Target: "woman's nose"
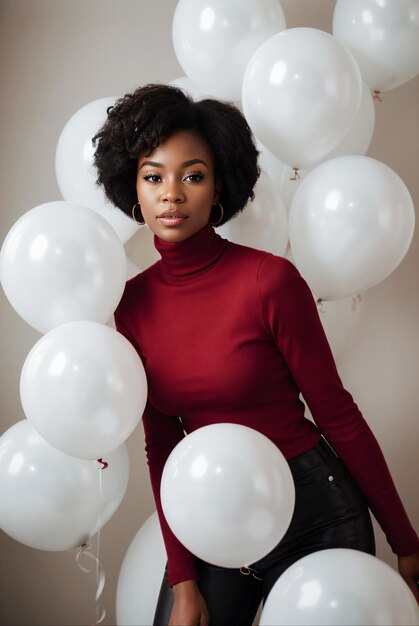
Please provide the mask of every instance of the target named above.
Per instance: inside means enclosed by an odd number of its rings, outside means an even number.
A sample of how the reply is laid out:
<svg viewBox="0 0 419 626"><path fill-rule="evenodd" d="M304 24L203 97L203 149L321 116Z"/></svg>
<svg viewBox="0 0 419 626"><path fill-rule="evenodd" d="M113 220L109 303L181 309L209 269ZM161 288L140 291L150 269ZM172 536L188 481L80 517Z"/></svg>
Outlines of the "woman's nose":
<svg viewBox="0 0 419 626"><path fill-rule="evenodd" d="M180 187L176 182L171 182L173 183L168 183L164 190L163 189L162 200L163 202L172 204L173 203L179 203L184 201L185 197L183 192Z"/></svg>

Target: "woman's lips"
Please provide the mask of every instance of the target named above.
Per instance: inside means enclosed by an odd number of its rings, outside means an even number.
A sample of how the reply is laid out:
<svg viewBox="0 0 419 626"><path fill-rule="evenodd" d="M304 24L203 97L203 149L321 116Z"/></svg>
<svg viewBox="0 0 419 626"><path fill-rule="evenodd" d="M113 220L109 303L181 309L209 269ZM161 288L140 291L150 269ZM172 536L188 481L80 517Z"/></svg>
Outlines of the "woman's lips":
<svg viewBox="0 0 419 626"><path fill-rule="evenodd" d="M160 222L167 226L176 226L184 222L187 218L189 217L180 211L166 211L161 213L157 218Z"/></svg>

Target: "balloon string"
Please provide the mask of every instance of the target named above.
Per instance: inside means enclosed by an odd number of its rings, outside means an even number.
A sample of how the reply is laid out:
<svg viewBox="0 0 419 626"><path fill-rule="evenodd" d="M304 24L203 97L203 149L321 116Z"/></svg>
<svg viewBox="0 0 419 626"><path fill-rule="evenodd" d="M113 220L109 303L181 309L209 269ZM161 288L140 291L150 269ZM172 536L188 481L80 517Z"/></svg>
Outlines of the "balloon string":
<svg viewBox="0 0 419 626"><path fill-rule="evenodd" d="M95 599L96 605L96 624L100 624L106 617L106 611L103 606L99 603L99 599L103 591L105 582L105 576L103 568L99 558L100 554L101 524L102 487L102 470L107 468L109 464L100 459L99 459L98 463L101 463L103 467L99 468L99 500L98 523L97 544L96 548L97 552L96 565L96 581L97 587Z"/></svg>
<svg viewBox="0 0 419 626"><path fill-rule="evenodd" d="M99 501L98 522L98 526L96 548L96 556L91 550L91 545L87 542L79 546L79 551L76 556L76 561L80 570L86 573L90 573L93 571L90 568L86 567L80 562L82 558L90 559L94 563L96 572L96 592L95 596L96 612L96 620L95 625L101 624L106 616L106 611L99 601L105 585L105 574L104 569L100 560L101 518L102 488L102 470L107 468L109 464L100 459L97 462L102 464L102 468L98 466L99 472Z"/></svg>
<svg viewBox="0 0 419 626"><path fill-rule="evenodd" d="M293 167L292 169L294 170L294 174L291 178L290 176L290 180L299 180L301 178L298 170L300 169L298 168Z"/></svg>
<svg viewBox="0 0 419 626"><path fill-rule="evenodd" d="M380 102L382 102L381 92L382 91L373 89L372 92L373 96L373 100Z"/></svg>
<svg viewBox="0 0 419 626"><path fill-rule="evenodd" d="M102 565L98 557L91 552L91 547L89 543L86 543L79 546L79 551L76 556L76 561L80 570L86 573L92 573L91 569L85 566L80 562L82 558L89 559L96 565L96 583L97 587L95 596L96 610L96 620L95 624L100 624L105 619L106 611L99 603L99 599L102 593L105 583L105 573Z"/></svg>

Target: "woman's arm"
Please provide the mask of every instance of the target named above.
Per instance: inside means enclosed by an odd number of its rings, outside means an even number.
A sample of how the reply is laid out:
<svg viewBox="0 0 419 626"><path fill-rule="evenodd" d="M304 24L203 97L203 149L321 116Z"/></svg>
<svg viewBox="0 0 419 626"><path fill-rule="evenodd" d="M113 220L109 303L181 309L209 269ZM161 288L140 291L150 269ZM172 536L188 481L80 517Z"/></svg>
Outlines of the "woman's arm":
<svg viewBox="0 0 419 626"><path fill-rule="evenodd" d="M418 588L419 582L419 551L416 552L408 556L398 556L398 568L401 575L404 579L412 591L419 605L419 592Z"/></svg>
<svg viewBox="0 0 419 626"><path fill-rule="evenodd" d="M152 488L161 529L168 559L168 582L170 586L185 580L197 580L194 555L185 548L172 532L166 520L161 506L160 489L161 478L166 461L172 450L184 438L184 431L179 417L165 414L157 410L148 399L142 418L142 422L145 435L145 447L149 469ZM145 359L138 344L129 329L118 307L114 316L116 329L131 343L136 350L145 367Z"/></svg>
<svg viewBox="0 0 419 626"><path fill-rule="evenodd" d="M394 552L399 556L410 556L419 550L419 540L406 514L377 441L350 394L342 384L320 320L316 304L308 286L297 270L289 261L267 254L261 265L259 275L260 301L265 322L285 360L295 381L310 409L316 424L335 450L364 494L369 506L384 532Z"/></svg>
<svg viewBox="0 0 419 626"><path fill-rule="evenodd" d="M184 432L179 418L161 413L148 401L142 418L145 436L147 461L149 468L150 478L159 519L168 559L168 579L169 587L186 580L197 580L194 555L186 549L173 533L167 522L162 509L160 493L161 478L166 461L172 450L184 438Z"/></svg>

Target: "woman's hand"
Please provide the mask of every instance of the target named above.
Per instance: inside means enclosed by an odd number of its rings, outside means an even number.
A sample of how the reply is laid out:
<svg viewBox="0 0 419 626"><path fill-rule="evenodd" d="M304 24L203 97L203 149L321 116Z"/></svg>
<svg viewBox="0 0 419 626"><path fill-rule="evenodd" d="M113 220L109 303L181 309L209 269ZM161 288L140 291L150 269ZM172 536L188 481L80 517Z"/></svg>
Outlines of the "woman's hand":
<svg viewBox="0 0 419 626"><path fill-rule="evenodd" d="M189 580L177 584L173 586L174 598L174 602L168 626L209 626L209 616L206 604L197 584L196 581Z"/></svg>
<svg viewBox="0 0 419 626"><path fill-rule="evenodd" d="M398 567L400 575L402 576L412 591L419 605L419 594L418 590L419 572L419 551L418 551L408 556L398 556Z"/></svg>

